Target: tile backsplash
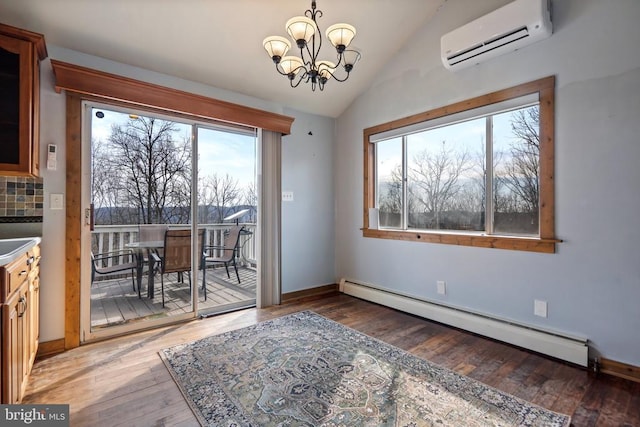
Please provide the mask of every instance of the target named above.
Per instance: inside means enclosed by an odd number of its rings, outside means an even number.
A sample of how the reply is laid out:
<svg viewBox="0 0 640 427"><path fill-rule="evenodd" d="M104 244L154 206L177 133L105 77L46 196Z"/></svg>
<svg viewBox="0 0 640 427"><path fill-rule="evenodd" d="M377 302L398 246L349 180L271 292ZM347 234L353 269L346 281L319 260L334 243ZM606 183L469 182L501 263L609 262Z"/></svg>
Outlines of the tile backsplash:
<svg viewBox="0 0 640 427"><path fill-rule="evenodd" d="M20 219L35 221L42 218L43 214L44 194L43 178L38 177L8 176L0 176L0 221L4 222L10 219L14 220L22 220Z"/></svg>

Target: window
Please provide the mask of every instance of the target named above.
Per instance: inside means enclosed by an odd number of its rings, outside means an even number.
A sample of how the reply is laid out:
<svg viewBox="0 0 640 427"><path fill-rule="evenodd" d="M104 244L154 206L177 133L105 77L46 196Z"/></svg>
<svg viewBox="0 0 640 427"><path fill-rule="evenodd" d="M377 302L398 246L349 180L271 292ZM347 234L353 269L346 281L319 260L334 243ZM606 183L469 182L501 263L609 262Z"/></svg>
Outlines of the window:
<svg viewBox="0 0 640 427"><path fill-rule="evenodd" d="M365 210L363 235L373 237L547 252L555 252L553 205L553 99L554 77L543 79L364 130L365 158ZM371 214L378 214L370 229L369 222Z"/></svg>

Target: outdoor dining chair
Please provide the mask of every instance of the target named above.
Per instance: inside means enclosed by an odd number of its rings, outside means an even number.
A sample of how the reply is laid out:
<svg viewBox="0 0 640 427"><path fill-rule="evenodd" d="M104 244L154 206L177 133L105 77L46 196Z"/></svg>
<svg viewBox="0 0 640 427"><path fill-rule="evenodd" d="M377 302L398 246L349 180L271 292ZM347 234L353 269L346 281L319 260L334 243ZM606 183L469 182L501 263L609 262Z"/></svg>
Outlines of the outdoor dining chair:
<svg viewBox="0 0 640 427"><path fill-rule="evenodd" d="M241 283L240 277L238 271L236 261L240 237L243 226L235 225L230 228L224 237L223 245L219 246L215 245L211 246L206 246L204 249L204 264L203 275L206 270L207 265L211 264L215 267L216 264L224 264L228 278L230 278L228 266L232 264L235 270L238 282ZM206 286L204 289L204 297L206 301Z"/></svg>
<svg viewBox="0 0 640 427"><path fill-rule="evenodd" d="M111 275L122 274L130 270L133 284L133 290L135 293L136 287L135 283L137 263L136 253L129 249L122 249L124 250L119 250L95 254L91 252L92 269L91 280L92 286L96 275Z"/></svg>
<svg viewBox="0 0 640 427"><path fill-rule="evenodd" d="M186 272L191 285L191 230L166 230L164 236L164 248L162 256L157 253L151 253L150 255L159 266L161 281L162 306L165 307L164 274L177 273L179 277L182 273ZM204 230L198 230L198 254L199 264L198 268L202 268L202 251L204 239ZM203 275L203 286L206 290L206 284L204 274Z"/></svg>

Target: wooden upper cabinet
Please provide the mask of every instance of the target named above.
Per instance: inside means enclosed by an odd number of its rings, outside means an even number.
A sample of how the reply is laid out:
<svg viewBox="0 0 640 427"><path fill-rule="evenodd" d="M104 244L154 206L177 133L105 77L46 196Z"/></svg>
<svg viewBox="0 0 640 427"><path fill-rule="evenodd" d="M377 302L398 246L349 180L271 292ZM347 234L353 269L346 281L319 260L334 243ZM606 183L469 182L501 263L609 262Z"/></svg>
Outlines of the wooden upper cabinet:
<svg viewBox="0 0 640 427"><path fill-rule="evenodd" d="M0 23L0 175L39 175L39 119L40 77L39 62L47 57L46 47L43 35Z"/></svg>

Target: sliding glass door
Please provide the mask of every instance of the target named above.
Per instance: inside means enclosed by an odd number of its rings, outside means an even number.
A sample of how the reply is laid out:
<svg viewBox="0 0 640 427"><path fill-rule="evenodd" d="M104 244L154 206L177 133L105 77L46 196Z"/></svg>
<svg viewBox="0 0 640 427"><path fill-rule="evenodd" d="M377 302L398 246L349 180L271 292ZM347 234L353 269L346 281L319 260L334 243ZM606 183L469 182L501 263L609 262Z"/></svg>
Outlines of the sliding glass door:
<svg viewBox="0 0 640 427"><path fill-rule="evenodd" d="M254 130L203 127L199 126L197 131L198 149L198 225L206 230L205 241L205 258L207 282L207 299L199 303L200 314L210 314L255 305L256 301L257 266L256 243L257 205L258 197L256 179L256 135Z"/></svg>
<svg viewBox="0 0 640 427"><path fill-rule="evenodd" d="M179 118L102 104L86 103L84 107L84 146L91 146L84 163L83 184L83 205L92 207L87 211L82 242L83 263L82 314L83 341L195 317L198 313L207 314L255 304L256 275L255 234L257 197L255 181L256 147L255 130L236 127L225 127L186 121ZM223 248L235 231L238 237L229 250Z"/></svg>

